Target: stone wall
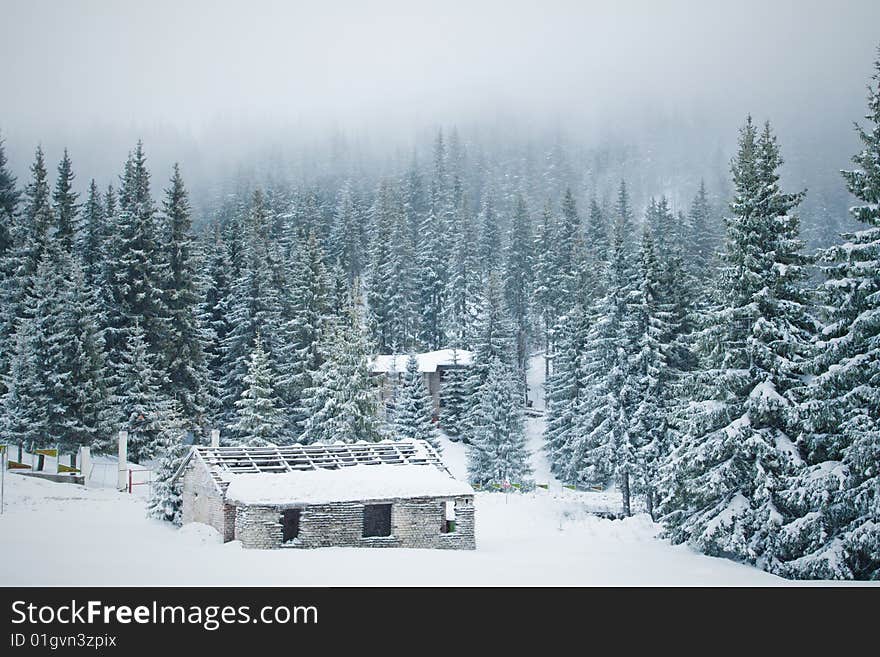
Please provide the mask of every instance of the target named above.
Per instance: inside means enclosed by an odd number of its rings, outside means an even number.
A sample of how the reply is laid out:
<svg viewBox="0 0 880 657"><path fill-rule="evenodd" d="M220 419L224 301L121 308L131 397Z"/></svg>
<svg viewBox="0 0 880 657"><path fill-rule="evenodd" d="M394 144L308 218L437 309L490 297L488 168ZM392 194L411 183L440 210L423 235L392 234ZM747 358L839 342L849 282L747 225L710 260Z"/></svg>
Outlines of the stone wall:
<svg viewBox="0 0 880 657"><path fill-rule="evenodd" d="M220 533L227 542L233 540L235 510L234 506L226 504L210 474L196 464L193 458L188 465L182 477L182 520L184 524L194 522L204 523L213 527Z"/></svg>
<svg viewBox="0 0 880 657"><path fill-rule="evenodd" d="M284 507L270 506L238 506L235 517L235 536L245 548L268 548L287 547L306 548L339 546L346 547L392 547L446 549L476 549L473 496L455 497L456 521L456 532L442 534L445 518L445 502L450 498L415 498L400 500L374 500L369 504L391 504L391 537L362 537L364 503L339 503L294 507L301 509L298 538L282 546L282 529L280 520Z"/></svg>

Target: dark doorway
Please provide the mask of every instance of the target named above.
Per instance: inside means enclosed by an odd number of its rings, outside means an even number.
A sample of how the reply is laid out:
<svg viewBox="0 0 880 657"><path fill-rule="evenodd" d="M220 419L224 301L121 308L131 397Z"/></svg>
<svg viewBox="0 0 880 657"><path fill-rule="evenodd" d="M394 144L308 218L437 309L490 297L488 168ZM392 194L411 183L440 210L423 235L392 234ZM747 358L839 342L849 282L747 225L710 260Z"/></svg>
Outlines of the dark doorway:
<svg viewBox="0 0 880 657"><path fill-rule="evenodd" d="M391 504L382 504L378 505L365 505L364 510L363 537L383 537L391 535Z"/></svg>
<svg viewBox="0 0 880 657"><path fill-rule="evenodd" d="M300 516L300 509L288 509L283 512L281 520L282 528L282 542L285 543L297 538L299 534Z"/></svg>

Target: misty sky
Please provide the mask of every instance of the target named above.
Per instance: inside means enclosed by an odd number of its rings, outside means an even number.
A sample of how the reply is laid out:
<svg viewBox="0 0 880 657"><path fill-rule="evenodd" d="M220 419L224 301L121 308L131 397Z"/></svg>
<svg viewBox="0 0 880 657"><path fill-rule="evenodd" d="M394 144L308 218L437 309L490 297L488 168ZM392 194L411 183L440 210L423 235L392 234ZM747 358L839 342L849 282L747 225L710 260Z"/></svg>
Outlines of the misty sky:
<svg viewBox="0 0 880 657"><path fill-rule="evenodd" d="M820 131L819 140L851 139L851 123L863 113L865 87L880 36L880 4L877 0L821 2L807 0L741 1L472 1L417 2L413 0L347 2L243 1L0 0L0 62L3 72L0 126L16 168L40 140L51 150L65 143L77 148L80 161L90 162L89 149L110 151L120 163L136 136L161 133L165 142L153 148L172 150L175 134L183 155L210 152L211 142L231 126L230 142L241 142L279 125L292 132L324 127L402 132L425 126L507 118L518 121L557 122L588 128L611 125L625 131L628 124L660 113L729 130L732 135L746 113L775 120L782 136Z"/></svg>

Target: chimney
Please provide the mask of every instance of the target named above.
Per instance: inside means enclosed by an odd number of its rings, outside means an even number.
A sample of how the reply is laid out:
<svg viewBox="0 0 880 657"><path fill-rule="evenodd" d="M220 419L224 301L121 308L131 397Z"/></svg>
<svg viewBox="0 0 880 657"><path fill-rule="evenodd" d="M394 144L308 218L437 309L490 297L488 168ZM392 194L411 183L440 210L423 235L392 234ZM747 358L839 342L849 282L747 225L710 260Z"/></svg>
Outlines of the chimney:
<svg viewBox="0 0 880 657"><path fill-rule="evenodd" d="M220 433L219 429L211 429L211 440L210 444L212 448L220 447Z"/></svg>

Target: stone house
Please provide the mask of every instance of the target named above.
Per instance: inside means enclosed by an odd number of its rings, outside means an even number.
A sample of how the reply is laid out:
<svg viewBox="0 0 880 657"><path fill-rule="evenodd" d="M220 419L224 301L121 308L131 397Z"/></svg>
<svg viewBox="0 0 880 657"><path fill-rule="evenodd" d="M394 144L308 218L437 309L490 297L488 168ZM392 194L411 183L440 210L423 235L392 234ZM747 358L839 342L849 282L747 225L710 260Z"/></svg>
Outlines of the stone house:
<svg viewBox="0 0 880 657"><path fill-rule="evenodd" d="M220 447L194 446L174 476L182 479L182 514L184 523L199 522L217 528L225 541L240 540L244 548L385 547L475 549L474 491L470 486L451 477L434 449L425 441L409 440L372 443L295 445L279 447Z"/></svg>
<svg viewBox="0 0 880 657"><path fill-rule="evenodd" d="M446 374L453 369L470 368L473 363L473 352L459 349L444 349L428 352L415 354L420 372L432 400L435 419L439 417L441 410L441 391ZM394 387L401 376L405 373L409 356L406 354L376 355L371 362L371 372L378 381L379 398L383 405L389 401L393 395Z"/></svg>

